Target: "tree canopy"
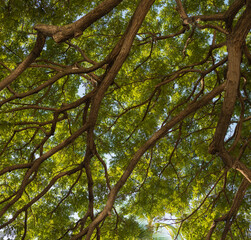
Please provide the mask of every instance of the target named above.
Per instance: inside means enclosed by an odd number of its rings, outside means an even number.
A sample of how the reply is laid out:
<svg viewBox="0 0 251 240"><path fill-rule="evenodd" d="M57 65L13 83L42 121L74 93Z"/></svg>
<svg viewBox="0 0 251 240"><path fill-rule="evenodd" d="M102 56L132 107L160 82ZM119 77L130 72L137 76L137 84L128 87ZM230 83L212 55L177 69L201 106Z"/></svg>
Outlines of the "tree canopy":
<svg viewBox="0 0 251 240"><path fill-rule="evenodd" d="M13 239L154 239L153 232L164 227L173 230L173 239L250 239L250 193L251 171L248 165L251 156L250 135L250 55L251 0L169 0L97 0L93 1L67 0L0 0L0 9L0 224L0 234ZM140 223L141 219L148 219L146 228Z"/></svg>

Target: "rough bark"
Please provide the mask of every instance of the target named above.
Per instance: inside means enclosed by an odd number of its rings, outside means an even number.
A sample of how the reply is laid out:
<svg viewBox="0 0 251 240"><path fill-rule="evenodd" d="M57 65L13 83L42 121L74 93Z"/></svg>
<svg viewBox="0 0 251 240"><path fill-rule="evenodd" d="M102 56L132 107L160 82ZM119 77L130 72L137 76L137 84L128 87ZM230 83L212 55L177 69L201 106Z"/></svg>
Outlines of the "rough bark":
<svg viewBox="0 0 251 240"><path fill-rule="evenodd" d="M230 122L231 118L233 114L236 102L240 81L240 67L243 47L246 35L247 35L251 27L251 4L249 0L247 3L246 9L241 16L227 40L228 58L227 82L226 84L225 95L220 115L214 137L212 142L209 147L209 153L214 154L218 153L227 167L232 168L235 161L235 159L229 155L227 151L224 146L224 141ZM238 170L250 181L250 170L246 166L244 167L242 163L242 168Z"/></svg>
<svg viewBox="0 0 251 240"><path fill-rule="evenodd" d="M56 43L64 42L65 41L71 38L76 37L74 38L81 36L84 30L96 21L107 14L108 13L119 4L124 0L106 0L102 2L97 6L97 7L81 18L75 22L61 27L57 26L41 24L35 26L34 29L41 32L46 36L52 37Z"/></svg>
<svg viewBox="0 0 251 240"><path fill-rule="evenodd" d="M235 27L234 31L228 36L227 44L228 54L228 61L227 82L225 91L225 95L221 112L217 126L213 141L210 146L209 152L213 154L217 152L221 151L224 145L224 139L227 132L234 109L236 101L240 78L240 66L242 54L242 46L244 42L246 36L250 29L251 25L251 4L249 4L246 9L242 16L239 20Z"/></svg>
<svg viewBox="0 0 251 240"><path fill-rule="evenodd" d="M37 39L34 47L30 54L27 57L15 70L11 72L11 74L0 82L0 91L2 90L15 80L17 77L29 67L31 63L33 63L36 58L39 57L45 43L46 37L40 32L38 32L37 37Z"/></svg>

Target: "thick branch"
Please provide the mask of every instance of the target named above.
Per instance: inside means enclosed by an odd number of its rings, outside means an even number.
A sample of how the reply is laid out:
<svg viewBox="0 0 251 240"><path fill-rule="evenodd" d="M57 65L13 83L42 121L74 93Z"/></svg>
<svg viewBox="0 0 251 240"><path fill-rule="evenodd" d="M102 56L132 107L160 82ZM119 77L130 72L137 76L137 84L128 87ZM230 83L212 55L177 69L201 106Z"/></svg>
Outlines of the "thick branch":
<svg viewBox="0 0 251 240"><path fill-rule="evenodd" d="M226 223L222 236L222 240L226 238L226 236L229 231L234 220L242 202L245 195L245 193L247 189L250 184L250 182L246 181L248 180L244 178L240 186L239 187L237 192L234 198L231 208L228 213L221 217L214 220L213 224L211 225L210 229L206 238L206 240L210 240L213 233L218 223L222 221L226 221Z"/></svg>
<svg viewBox="0 0 251 240"><path fill-rule="evenodd" d="M234 163L233 168L236 169L238 171L251 183L251 170L242 162L238 160Z"/></svg>
<svg viewBox="0 0 251 240"><path fill-rule="evenodd" d="M233 2L233 3L228 9L228 10L222 13L215 14L209 15L199 15L189 18L189 22L202 21L227 21L228 26L229 24L231 25L233 20L235 16L238 12L245 4L245 0L237 0Z"/></svg>
<svg viewBox="0 0 251 240"><path fill-rule="evenodd" d="M209 148L209 152L213 154L220 151L223 148L225 135L226 135L228 127L229 126L231 117L233 113L238 92L239 83L240 79L240 67L242 52L241 48L245 38L251 26L251 16L250 5L249 5L237 23L232 33L229 37L227 41L228 55L228 63L227 80L225 96L220 116L216 130L215 134L214 139Z"/></svg>
<svg viewBox="0 0 251 240"><path fill-rule="evenodd" d="M150 148L160 139L166 135L169 130L186 117L200 108L204 106L210 101L224 90L225 84L222 84L211 92L204 96L198 101L190 105L184 110L182 111L172 119L168 122L159 130L146 142L145 142L133 156L129 164L124 173L121 177L117 183L112 189L109 195L106 205L103 210L95 219L89 226L89 231L87 232L92 232L97 225L106 217L111 210L115 201L115 199L120 189L122 188L134 169L140 159L145 152ZM73 237L72 240L78 239L79 237L83 236L86 230Z"/></svg>
<svg viewBox="0 0 251 240"><path fill-rule="evenodd" d="M112 190L113 191L118 192L120 189L124 184L132 172L134 168L143 154L151 147L160 139L166 135L168 131L178 123L180 122L186 117L197 110L204 106L211 100L216 96L221 93L224 89L225 84L223 84L218 87L208 94L202 97L201 99L194 103L190 105L184 110L182 111L178 114L172 119L168 122L149 139L134 155L132 159L124 173L118 182Z"/></svg>
<svg viewBox="0 0 251 240"><path fill-rule="evenodd" d="M188 25L188 17L182 4L181 0L176 0L177 8L177 10L179 14L183 21L184 25Z"/></svg>
<svg viewBox="0 0 251 240"><path fill-rule="evenodd" d="M46 37L40 32L38 32L37 37L37 39L34 48L24 61L20 64L19 65L10 75L0 82L0 91L4 89L6 87L12 82L23 72L28 68L31 63L33 63L36 58L39 57L45 43Z"/></svg>
<svg viewBox="0 0 251 240"><path fill-rule="evenodd" d="M227 221L223 232L222 237L221 239L223 240L226 238L227 234L229 231L233 222L234 222L235 218L240 207L242 202L245 195L245 193L250 183L244 178L235 196L230 210L227 215Z"/></svg>
<svg viewBox="0 0 251 240"><path fill-rule="evenodd" d="M227 28L231 28L232 23L234 18L239 11L245 4L245 2L247 2L247 6L249 1L247 0L248 1L242 0L235 0L231 6L229 8L224 14L224 18L226 19L224 19L226 22Z"/></svg>
<svg viewBox="0 0 251 240"><path fill-rule="evenodd" d="M54 41L57 43L63 42L71 38L76 37L82 35L83 31L92 24L99 19L104 16L108 13L120 3L124 0L106 0L101 3L94 9L91 11L86 15L75 22L74 23L59 27L60 26L55 26L42 24L38 25L35 26L34 29L41 32L45 35L51 37L53 37Z"/></svg>
<svg viewBox="0 0 251 240"><path fill-rule="evenodd" d="M0 176L8 172L10 172L14 170L21 169L30 168L32 165L32 163L26 163L22 164L18 164L10 166L9 166L5 168L0 171Z"/></svg>
<svg viewBox="0 0 251 240"><path fill-rule="evenodd" d="M155 0L142 0L139 4L128 26L124 36L122 37L122 41L118 41L118 46L121 46L118 54L114 62L108 71L105 77L100 86L92 104L92 107L90 113L89 120L94 127L98 114L99 107L105 93L108 88L113 81L123 64L127 57L130 51L132 44L137 33L146 15L150 9ZM109 207L106 206L99 216L89 225L87 234L86 239L90 239L93 232L96 227L107 215L111 210L113 205L113 201ZM86 233L86 229L85 229L73 237L72 240L77 239L84 235ZM109 195L115 197L116 193L115 195L111 194ZM117 46L114 47L117 49Z"/></svg>

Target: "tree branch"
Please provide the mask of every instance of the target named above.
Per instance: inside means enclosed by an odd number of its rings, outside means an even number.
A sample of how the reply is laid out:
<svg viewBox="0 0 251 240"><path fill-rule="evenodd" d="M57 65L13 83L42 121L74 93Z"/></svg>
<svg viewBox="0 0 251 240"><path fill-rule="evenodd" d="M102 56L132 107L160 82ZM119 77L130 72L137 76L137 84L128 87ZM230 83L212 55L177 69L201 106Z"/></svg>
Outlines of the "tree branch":
<svg viewBox="0 0 251 240"><path fill-rule="evenodd" d="M45 35L40 32L38 32L36 42L34 47L30 54L28 55L24 61L20 64L19 65L10 75L0 82L0 91L2 90L15 80L21 73L25 71L36 58L39 57L45 43L46 38Z"/></svg>
<svg viewBox="0 0 251 240"><path fill-rule="evenodd" d="M223 232L221 240L223 240L226 238L227 234L229 231L233 222L240 207L244 197L245 193L247 189L250 184L246 178L243 178L243 179L234 198L232 205L228 213L221 217L214 220L213 224L211 225L210 229L206 238L206 240L210 240L213 233L218 223L222 221L226 221L225 227Z"/></svg>
<svg viewBox="0 0 251 240"><path fill-rule="evenodd" d="M41 24L34 26L34 29L41 32L46 36L52 37L56 43L64 42L65 41L69 39L74 37L78 37L82 35L83 31L96 21L107 14L108 13L119 4L124 0L104 0L104 1L100 3L97 7L81 18L75 22L64 26L59 27L59 26Z"/></svg>
<svg viewBox="0 0 251 240"><path fill-rule="evenodd" d="M251 17L250 4L244 12L237 23L233 31L229 36L227 41L228 55L228 63L227 80L225 92L225 97L223 103L221 112L217 126L213 141L210 145L209 149L209 153L214 154L222 149L224 145L224 139L233 113L237 95L238 94L238 90L240 78L240 67L242 52L241 47L248 32L251 26Z"/></svg>

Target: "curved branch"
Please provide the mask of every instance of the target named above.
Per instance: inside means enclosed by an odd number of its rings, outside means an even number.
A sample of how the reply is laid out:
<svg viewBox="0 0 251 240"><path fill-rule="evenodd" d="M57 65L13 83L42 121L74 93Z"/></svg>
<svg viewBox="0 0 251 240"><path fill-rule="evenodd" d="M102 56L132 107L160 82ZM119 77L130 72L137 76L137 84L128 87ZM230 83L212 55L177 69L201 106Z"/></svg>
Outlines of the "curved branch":
<svg viewBox="0 0 251 240"><path fill-rule="evenodd" d="M250 3L237 23L235 27L233 32L229 36L227 41L228 53L228 65L227 78L226 91L219 120L217 126L213 141L210 145L209 149L209 153L214 154L221 151L224 145L224 139L233 113L238 92L239 83L240 79L240 67L242 52L241 48L245 38L251 26L251 5Z"/></svg>
<svg viewBox="0 0 251 240"><path fill-rule="evenodd" d="M234 220L242 202L246 191L250 183L244 178L241 183L237 192L234 198L231 208L228 213L223 216L219 218L215 219L211 226L207 236L206 239L206 240L210 240L213 233L218 223L222 221L226 221L226 224L224 230L222 234L222 238L220 239L224 240L226 238L227 234L229 231Z"/></svg>
<svg viewBox="0 0 251 240"><path fill-rule="evenodd" d="M37 35L37 37L35 45L32 51L31 52L26 58L10 75L0 82L0 91L4 89L6 87L12 82L23 72L29 67L31 63L33 63L36 58L39 57L40 54L44 46L46 38L45 35L40 32L38 32Z"/></svg>
<svg viewBox="0 0 251 240"><path fill-rule="evenodd" d="M99 4L96 8L91 11L86 15L75 22L61 27L57 26L41 24L34 26L34 29L41 32L46 36L52 37L56 43L64 42L65 41L69 39L74 37L78 37L82 35L83 31L96 21L107 14L108 13L119 4L124 0L104 0L103 2Z"/></svg>
<svg viewBox="0 0 251 240"><path fill-rule="evenodd" d="M196 102L189 105L186 109L182 111L172 119L168 122L150 138L143 144L133 156L129 164L121 177L114 187L112 188L105 206L103 210L94 220L88 227L78 234L74 236L71 240L75 240L87 233L87 230L90 235L87 236L86 239L90 239L91 234L94 230L97 225L104 219L105 219L108 214L111 210L115 201L117 195L120 190L124 185L139 161L143 154L150 148L160 139L165 136L168 131L178 123L186 117L200 108L201 108L224 90L225 84L222 84L216 88Z"/></svg>

